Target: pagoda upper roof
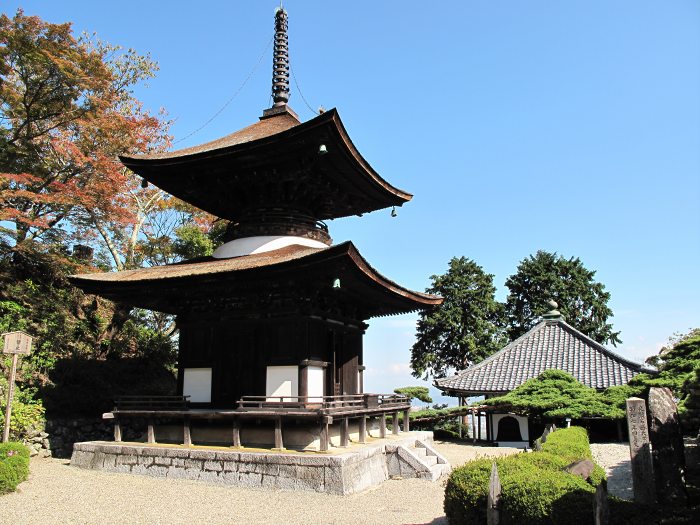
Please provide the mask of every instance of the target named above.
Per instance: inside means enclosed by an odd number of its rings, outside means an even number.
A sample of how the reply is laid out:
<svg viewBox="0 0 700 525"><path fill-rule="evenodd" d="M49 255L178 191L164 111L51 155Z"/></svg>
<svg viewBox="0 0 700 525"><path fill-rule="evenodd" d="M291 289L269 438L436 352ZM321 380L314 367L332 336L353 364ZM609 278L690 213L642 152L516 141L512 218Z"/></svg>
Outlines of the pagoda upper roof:
<svg viewBox="0 0 700 525"><path fill-rule="evenodd" d="M361 214L392 206L399 206L411 199L412 195L392 186L379 175L361 155L352 142L336 110L331 109L310 120L302 123L288 106L272 109L258 122L217 140L172 152L119 157L125 165L146 180L175 196L221 218L236 221L246 210L267 207L285 207L307 210L315 218L321 220Z"/></svg>
<svg viewBox="0 0 700 525"><path fill-rule="evenodd" d="M438 305L443 301L441 297L409 290L384 277L367 263L353 244L349 241L329 248L315 248L293 245L278 250L226 259L203 258L187 262L118 272L75 275L70 277L71 282L86 292L98 295L137 307L177 314L196 309L207 309L217 301L238 301L243 290L259 296L273 289L284 292L285 288L295 287L323 302L323 295L344 304L352 304L353 309L362 320L374 317L405 313ZM336 279L341 285L337 288L332 288Z"/></svg>

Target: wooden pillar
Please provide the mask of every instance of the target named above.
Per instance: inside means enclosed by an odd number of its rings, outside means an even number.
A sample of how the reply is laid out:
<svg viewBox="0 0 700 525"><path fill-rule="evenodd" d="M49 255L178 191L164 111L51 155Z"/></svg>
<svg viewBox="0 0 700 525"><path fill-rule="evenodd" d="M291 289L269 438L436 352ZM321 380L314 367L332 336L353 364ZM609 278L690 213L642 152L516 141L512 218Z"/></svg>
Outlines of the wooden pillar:
<svg viewBox="0 0 700 525"><path fill-rule="evenodd" d="M479 412L477 413L478 429L478 440L481 441L482 439L482 430L481 417L481 413Z"/></svg>
<svg viewBox="0 0 700 525"><path fill-rule="evenodd" d="M192 444L191 435L191 423L189 415L185 415L183 421L183 445L189 448Z"/></svg>
<svg viewBox="0 0 700 525"><path fill-rule="evenodd" d="M394 411L392 415L392 434L394 435L398 435L399 433L399 415L398 411Z"/></svg>
<svg viewBox="0 0 700 525"><path fill-rule="evenodd" d="M320 423L320 443L319 450L323 452L328 451L329 447L329 426L333 421L332 417L328 416L322 416Z"/></svg>
<svg viewBox="0 0 700 525"><path fill-rule="evenodd" d="M284 448L282 432L282 419L280 415L275 418L275 449L279 450L283 450Z"/></svg>
<svg viewBox="0 0 700 525"><path fill-rule="evenodd" d="M462 427L464 423L464 416L459 416L457 417L458 427L458 435L461 441L462 437L463 439L462 431ZM458 396L458 405L460 408L463 404L463 398L460 394L460 396Z"/></svg>
<svg viewBox="0 0 700 525"><path fill-rule="evenodd" d="M477 435L477 431L475 414L474 411L471 411L471 415L472 433L472 439L473 443L476 443Z"/></svg>
<svg viewBox="0 0 700 525"><path fill-rule="evenodd" d="M382 439L386 437L386 414L382 413L380 417L380 438L383 438Z"/></svg>
<svg viewBox="0 0 700 525"><path fill-rule="evenodd" d="M148 418L147 435L147 441L149 444L153 444L157 441L155 441L155 436L154 427L155 425L153 416Z"/></svg>
<svg viewBox="0 0 700 525"><path fill-rule="evenodd" d="M13 404L13 400L15 385L15 379L18 360L18 353L12 353L12 361L9 381L8 386L8 394L5 415L5 419L2 442L6 444L9 440L9 438L11 419L11 412ZM18 340L18 345L20 344Z"/></svg>
<svg viewBox="0 0 700 525"><path fill-rule="evenodd" d="M365 415L361 415L359 419L359 443L363 444L366 443L366 424L367 418Z"/></svg>
<svg viewBox="0 0 700 525"><path fill-rule="evenodd" d="M410 410L407 408L404 412L403 431L405 432L409 432L410 430L410 421L409 416Z"/></svg>
<svg viewBox="0 0 700 525"><path fill-rule="evenodd" d="M622 421L618 419L616 423L617 428L617 432L618 442L623 442L623 434Z"/></svg>
<svg viewBox="0 0 700 525"><path fill-rule="evenodd" d="M234 418L232 424L232 434L233 446L237 448L241 448L240 427L240 418Z"/></svg>
<svg viewBox="0 0 700 525"><path fill-rule="evenodd" d="M121 442L122 440L121 426L120 423L119 418L116 414L114 417L114 438L115 442Z"/></svg>
<svg viewBox="0 0 700 525"><path fill-rule="evenodd" d="M343 418L341 421L341 447L349 447L349 429L348 427L349 423L348 418Z"/></svg>

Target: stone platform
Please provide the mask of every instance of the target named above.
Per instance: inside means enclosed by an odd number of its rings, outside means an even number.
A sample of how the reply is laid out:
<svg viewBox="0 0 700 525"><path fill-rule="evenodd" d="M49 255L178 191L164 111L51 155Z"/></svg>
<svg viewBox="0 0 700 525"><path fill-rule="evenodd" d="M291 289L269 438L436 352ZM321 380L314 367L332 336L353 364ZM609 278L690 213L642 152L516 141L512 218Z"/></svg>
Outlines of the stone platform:
<svg viewBox="0 0 700 525"><path fill-rule="evenodd" d="M152 445L137 443L91 442L75 443L70 464L80 468L146 475L158 477L195 480L242 487L313 491L344 495L360 492L380 484L391 477L417 477L434 481L450 471L449 463L432 447L432 432L409 432L398 437L392 436L364 445L352 445L347 448L338 448L328 453L262 450L258 449L164 445Z"/></svg>

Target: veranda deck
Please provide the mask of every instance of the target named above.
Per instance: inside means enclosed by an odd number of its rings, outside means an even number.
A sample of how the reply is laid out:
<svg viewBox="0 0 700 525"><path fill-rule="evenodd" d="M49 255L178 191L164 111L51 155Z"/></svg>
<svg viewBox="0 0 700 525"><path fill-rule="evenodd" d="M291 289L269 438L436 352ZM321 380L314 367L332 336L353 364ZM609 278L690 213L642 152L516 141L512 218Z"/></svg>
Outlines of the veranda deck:
<svg viewBox="0 0 700 525"><path fill-rule="evenodd" d="M122 442L121 418L146 419L148 443L156 443L155 432L157 419L182 420L184 446L192 446L191 430L192 420L229 420L231 424L231 442L234 447L241 447L241 428L252 421L270 420L274 422L274 449L284 449L283 422L305 420L319 425L319 452L328 451L330 440L329 426L336 422L340 422L340 447L347 447L349 443L349 420L354 419L358 420L359 443L366 443L368 418L379 418L379 438L385 438L387 430L387 414L392 416L392 434L399 434L399 413L404 412L403 431L409 432L409 420L410 400L405 396L393 394L360 394L350 395L314 397L285 396L281 397L259 396L245 396L238 402L238 408L191 408L186 396L122 396L116 400L114 410L103 415L103 419L114 419L114 440Z"/></svg>

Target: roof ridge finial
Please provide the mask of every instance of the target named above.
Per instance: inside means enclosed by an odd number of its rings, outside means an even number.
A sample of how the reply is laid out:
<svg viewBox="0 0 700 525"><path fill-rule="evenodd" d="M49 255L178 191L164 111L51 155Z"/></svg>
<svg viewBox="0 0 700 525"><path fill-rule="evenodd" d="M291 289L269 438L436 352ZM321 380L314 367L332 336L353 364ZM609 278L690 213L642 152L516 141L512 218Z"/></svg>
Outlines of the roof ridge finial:
<svg viewBox="0 0 700 525"><path fill-rule="evenodd" d="M547 303L552 309L546 313L542 317L546 320L559 320L563 321L564 317L558 309L558 303L551 298Z"/></svg>
<svg viewBox="0 0 700 525"><path fill-rule="evenodd" d="M280 6L275 11L275 30L273 60L272 95L273 99L273 107L281 106L285 106L289 99L290 86L289 81L290 74L287 31L288 27L288 17L287 13L280 2Z"/></svg>

